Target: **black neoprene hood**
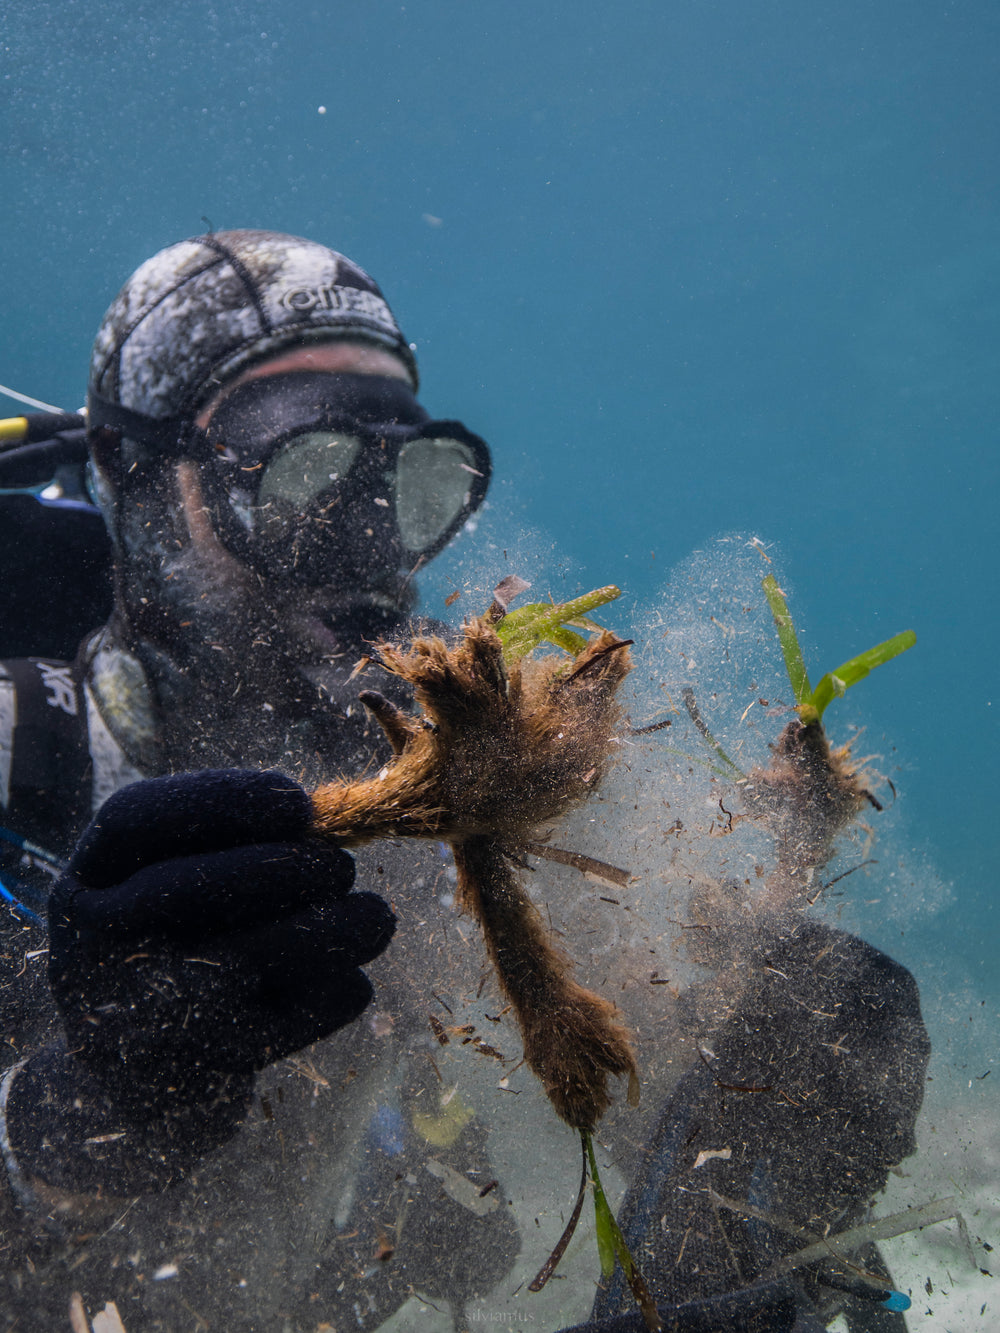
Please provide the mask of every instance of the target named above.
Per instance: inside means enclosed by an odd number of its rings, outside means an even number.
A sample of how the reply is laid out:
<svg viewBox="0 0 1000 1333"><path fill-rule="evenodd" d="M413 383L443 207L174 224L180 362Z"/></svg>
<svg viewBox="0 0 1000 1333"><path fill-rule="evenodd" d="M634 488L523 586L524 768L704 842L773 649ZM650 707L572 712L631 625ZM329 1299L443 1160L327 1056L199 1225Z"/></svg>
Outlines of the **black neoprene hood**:
<svg viewBox="0 0 1000 1333"><path fill-rule="evenodd" d="M191 417L219 386L256 362L263 361L290 347L320 340L350 339L385 348L401 359L415 390L418 380L415 358L376 282L362 269L342 254L309 240L268 231L228 231L197 237L168 247L149 259L130 277L106 313L94 343L90 371L90 390L102 399L155 418Z"/></svg>

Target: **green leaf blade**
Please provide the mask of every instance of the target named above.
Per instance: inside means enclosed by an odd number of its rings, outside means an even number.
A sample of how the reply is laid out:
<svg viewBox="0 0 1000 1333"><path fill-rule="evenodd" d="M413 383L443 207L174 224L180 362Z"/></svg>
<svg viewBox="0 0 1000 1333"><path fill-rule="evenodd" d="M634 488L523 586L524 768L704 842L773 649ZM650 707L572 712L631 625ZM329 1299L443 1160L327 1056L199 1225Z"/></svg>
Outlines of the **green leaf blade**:
<svg viewBox="0 0 1000 1333"><path fill-rule="evenodd" d="M761 583L775 622L786 669L796 705L808 704L813 694L793 621L784 596L773 575L768 575Z"/></svg>
<svg viewBox="0 0 1000 1333"><path fill-rule="evenodd" d="M843 680L846 686L852 685L875 669L915 645L917 636L914 631L908 630L900 633L851 659L837 668L833 674Z"/></svg>
<svg viewBox="0 0 1000 1333"><path fill-rule="evenodd" d="M871 671L891 660L915 645L917 636L913 630L906 630L854 657L823 677L808 701L816 711L817 717L821 718L825 709L834 697L840 697L852 686L869 675Z"/></svg>
<svg viewBox="0 0 1000 1333"><path fill-rule="evenodd" d="M602 1276L607 1279L614 1274L616 1260L615 1221L602 1187L594 1153L591 1135L585 1131L581 1131L590 1169L590 1178L594 1193L596 1235Z"/></svg>
<svg viewBox="0 0 1000 1333"><path fill-rule="evenodd" d="M550 631L546 636L547 641L562 649L575 658L586 646L586 639L563 625Z"/></svg>
<svg viewBox="0 0 1000 1333"><path fill-rule="evenodd" d="M506 661L510 664L528 655L545 639L575 656L585 645L585 641L565 627L572 625L594 632L601 628L588 618L590 612L614 600L622 594L615 585L607 585L564 603L533 603L508 612L497 628Z"/></svg>

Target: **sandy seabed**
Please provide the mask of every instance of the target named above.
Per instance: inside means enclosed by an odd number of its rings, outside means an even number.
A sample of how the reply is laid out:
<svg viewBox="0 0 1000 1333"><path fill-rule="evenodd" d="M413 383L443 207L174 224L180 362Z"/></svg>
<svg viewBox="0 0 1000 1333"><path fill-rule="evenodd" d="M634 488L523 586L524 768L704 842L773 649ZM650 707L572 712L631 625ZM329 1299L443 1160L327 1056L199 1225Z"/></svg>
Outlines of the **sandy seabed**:
<svg viewBox="0 0 1000 1333"><path fill-rule="evenodd" d="M1000 1328L1000 1106L995 1086L997 1070L984 1077L988 1064L969 1065L963 1082L957 1070L936 1070L932 1062L932 1076L917 1130L918 1150L892 1177L875 1210L879 1216L953 1197L966 1225L972 1253L958 1222L950 1219L878 1244L899 1289L909 1295L913 1305L905 1316L911 1333L989 1333ZM843 1325L833 1324L834 1333Z"/></svg>

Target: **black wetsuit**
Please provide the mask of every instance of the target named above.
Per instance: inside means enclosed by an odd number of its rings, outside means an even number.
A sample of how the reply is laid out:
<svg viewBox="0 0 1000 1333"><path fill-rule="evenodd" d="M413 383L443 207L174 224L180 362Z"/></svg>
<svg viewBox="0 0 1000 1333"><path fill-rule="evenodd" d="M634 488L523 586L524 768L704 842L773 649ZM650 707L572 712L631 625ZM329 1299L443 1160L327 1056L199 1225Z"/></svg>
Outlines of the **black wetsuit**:
<svg viewBox="0 0 1000 1333"><path fill-rule="evenodd" d="M0 1300L0 1330L66 1328L75 1292L91 1316L113 1300L128 1333L205 1325L229 1330L334 1327L375 1328L415 1291L460 1309L466 1297L488 1290L510 1268L520 1243L501 1187L480 1200L475 1182L493 1178L479 1121L434 1116L438 1085L423 1052L435 1043L425 1020L432 986L440 993L449 984L441 953L469 966L469 947L456 933L448 864L439 849L384 846L359 859L358 886L376 889L413 923L383 957L367 967L377 999L356 1023L259 1074L253 1099L234 1137L210 1153L193 1152L181 1179L138 1193L109 1166L106 1179L83 1199L34 1179L18 1199L15 1152L0 1183L0 1227L4 1248ZM0 682L0 769L6 828L58 856L67 856L81 828L111 789L145 775L113 743L88 691L67 663L30 659L7 664ZM29 910L0 909L0 996L8 1067L59 1042L60 1025L46 980L46 929L27 914L44 917L44 898L53 876L42 859L8 841L0 849L0 880ZM359 709L329 770L357 768L358 746L380 753ZM86 1151L98 1155L112 1150L94 1142ZM425 940L434 936L433 972Z"/></svg>
<svg viewBox="0 0 1000 1333"><path fill-rule="evenodd" d="M0 1225L6 1246L0 1329L63 1327L73 1292L92 1314L113 1300L128 1331L186 1327L194 1315L226 1330L319 1326L375 1328L414 1292L460 1309L508 1273L520 1243L501 1185L480 1198L476 1183L493 1179L479 1121L420 1114L439 1100L426 1014L473 973L474 943L459 934L447 891L449 867L439 852L381 846L360 861L359 880L390 898L404 925L386 956L367 969L376 983L376 1004L356 1024L260 1074L255 1097L237 1134L164 1189L135 1195L109 1178L97 1197L70 1206L56 1193L20 1207L10 1189L0 1189ZM915 984L907 971L862 940L794 915L744 955L749 979L732 1014L705 1027L703 1049L660 1112L647 1093L648 1141L640 1150L614 1152L631 1185L620 1220L657 1301L676 1305L742 1290L714 1325L695 1310L687 1327L776 1329L797 1305L800 1329L816 1328L843 1305L853 1330L899 1330L901 1318L842 1292L843 1268L797 1273L761 1312L756 1287L776 1260L804 1245L801 1235L840 1231L861 1221L891 1167L910 1153L929 1050ZM65 856L93 807L113 788L142 775L112 744L92 698L64 663L30 660L9 664L0 684L0 751L9 825L29 840ZM12 1063L58 1037L59 1026L46 981L46 932L7 910L2 913L4 1034ZM32 855L6 842L0 877L30 908L52 877ZM594 1305L596 1325L640 1327L620 1271ZM376 752L360 715L345 731L344 766L357 768L359 747ZM855 1256L872 1273L884 1272L873 1246Z"/></svg>

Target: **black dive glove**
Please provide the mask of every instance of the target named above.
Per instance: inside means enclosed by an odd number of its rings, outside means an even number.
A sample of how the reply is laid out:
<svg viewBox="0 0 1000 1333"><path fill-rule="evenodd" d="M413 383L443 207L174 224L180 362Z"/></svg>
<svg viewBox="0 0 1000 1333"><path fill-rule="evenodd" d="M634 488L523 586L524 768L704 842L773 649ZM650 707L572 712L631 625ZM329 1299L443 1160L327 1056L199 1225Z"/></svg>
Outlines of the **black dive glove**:
<svg viewBox="0 0 1000 1333"><path fill-rule="evenodd" d="M245 1111L255 1071L356 1019L373 995L360 967L386 948L396 921L384 900L370 893L351 893L355 863L347 853L310 835L310 798L294 781L276 772L213 770L141 782L112 795L86 830L50 898L50 982L65 1023L67 1048L34 1058L18 1078L23 1094L33 1079L66 1080L68 1062L79 1088L73 1096L86 1121L63 1134L65 1151L72 1157L74 1139L136 1187L146 1179L162 1179L231 1135ZM93 1140L106 1141L97 1154Z"/></svg>

